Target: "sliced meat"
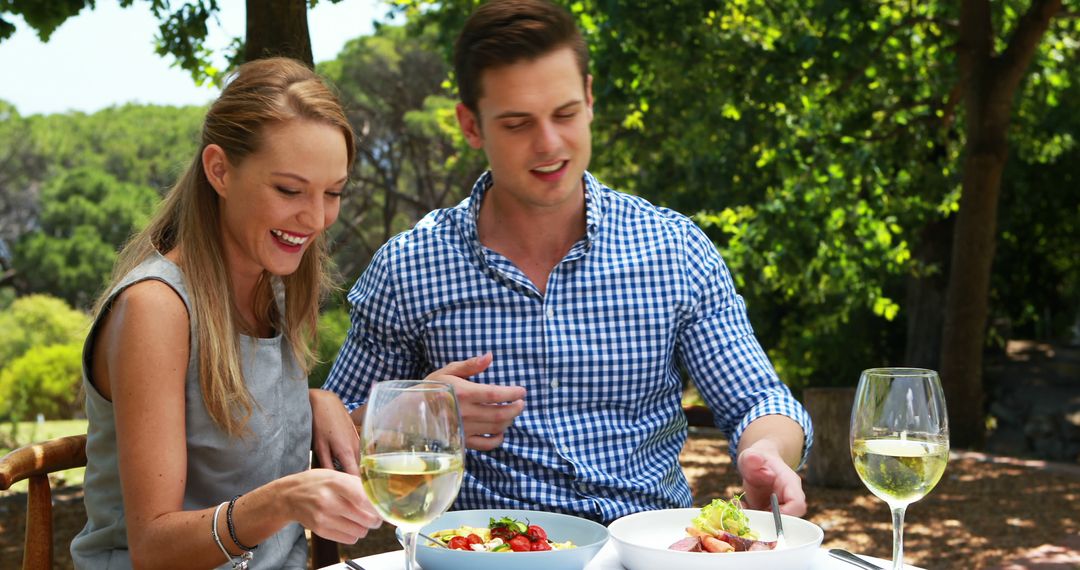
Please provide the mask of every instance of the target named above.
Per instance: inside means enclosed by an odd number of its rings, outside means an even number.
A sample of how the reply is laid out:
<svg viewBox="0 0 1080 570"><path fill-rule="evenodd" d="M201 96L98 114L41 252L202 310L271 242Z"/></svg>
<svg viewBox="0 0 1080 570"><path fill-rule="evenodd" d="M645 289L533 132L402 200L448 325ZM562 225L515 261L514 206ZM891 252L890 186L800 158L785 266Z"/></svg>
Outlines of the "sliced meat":
<svg viewBox="0 0 1080 570"><path fill-rule="evenodd" d="M701 539L697 537L686 537L674 543L667 548L678 551L689 552L699 552L702 550Z"/></svg>

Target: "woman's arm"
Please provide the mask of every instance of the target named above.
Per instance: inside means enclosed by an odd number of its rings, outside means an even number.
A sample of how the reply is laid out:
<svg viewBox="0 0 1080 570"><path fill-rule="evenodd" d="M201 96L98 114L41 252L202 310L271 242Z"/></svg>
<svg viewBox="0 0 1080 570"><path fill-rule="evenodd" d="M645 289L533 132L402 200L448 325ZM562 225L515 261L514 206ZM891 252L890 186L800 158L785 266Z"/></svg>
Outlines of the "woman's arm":
<svg viewBox="0 0 1080 570"><path fill-rule="evenodd" d="M174 566L180 559L186 567L215 567L227 561L211 534L212 508L195 511L183 511L187 466L185 422L185 378L189 353L189 321L184 303L170 287L155 280L133 285L119 295L101 329L94 351L94 374L99 391L111 396L115 411L120 474L131 558L136 567ZM358 478L327 470L316 470L293 474L246 493L235 505L233 516L237 537L244 544L257 545L294 519L327 539L352 543L381 522L365 498ZM234 556L241 552L229 536L224 509L216 527L223 544Z"/></svg>

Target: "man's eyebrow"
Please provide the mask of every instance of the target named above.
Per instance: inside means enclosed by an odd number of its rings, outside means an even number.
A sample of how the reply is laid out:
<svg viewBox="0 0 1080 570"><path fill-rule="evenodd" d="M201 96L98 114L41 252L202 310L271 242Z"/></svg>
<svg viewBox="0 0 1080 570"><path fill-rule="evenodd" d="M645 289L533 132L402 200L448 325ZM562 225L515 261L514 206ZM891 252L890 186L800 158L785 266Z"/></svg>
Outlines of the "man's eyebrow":
<svg viewBox="0 0 1080 570"><path fill-rule="evenodd" d="M527 118L532 116L531 113L520 111L506 111L495 116L494 119L498 120L500 119ZM563 104L556 108L555 112L561 112L566 110L571 107L583 104L583 100L574 100Z"/></svg>

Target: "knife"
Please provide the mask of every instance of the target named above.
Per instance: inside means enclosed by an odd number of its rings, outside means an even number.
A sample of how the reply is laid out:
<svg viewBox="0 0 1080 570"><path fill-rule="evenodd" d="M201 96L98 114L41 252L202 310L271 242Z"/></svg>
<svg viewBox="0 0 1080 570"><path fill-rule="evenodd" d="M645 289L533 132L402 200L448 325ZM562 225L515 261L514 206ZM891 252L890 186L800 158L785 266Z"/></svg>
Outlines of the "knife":
<svg viewBox="0 0 1080 570"><path fill-rule="evenodd" d="M843 549L833 548L828 551L829 555L841 560L849 563L866 570L884 570L879 566L867 561Z"/></svg>

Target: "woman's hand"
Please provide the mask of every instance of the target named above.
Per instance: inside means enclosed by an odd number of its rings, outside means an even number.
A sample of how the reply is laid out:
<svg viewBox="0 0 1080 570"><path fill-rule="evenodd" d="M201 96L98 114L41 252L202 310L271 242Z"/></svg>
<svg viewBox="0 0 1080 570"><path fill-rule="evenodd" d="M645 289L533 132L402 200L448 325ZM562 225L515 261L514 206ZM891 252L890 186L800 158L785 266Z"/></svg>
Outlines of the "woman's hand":
<svg viewBox="0 0 1080 570"><path fill-rule="evenodd" d="M331 469L340 469L351 475L358 476L359 453L359 438L354 424L345 407L337 395L329 391L318 389L310 389L309 394L312 411L313 450L320 466Z"/></svg>
<svg viewBox="0 0 1080 570"><path fill-rule="evenodd" d="M269 485L279 487L275 490L286 508L286 517L299 523L306 528L324 538L346 544L352 544L367 534L369 530L381 527L382 519L366 497L359 477L327 469L315 469L285 477Z"/></svg>

